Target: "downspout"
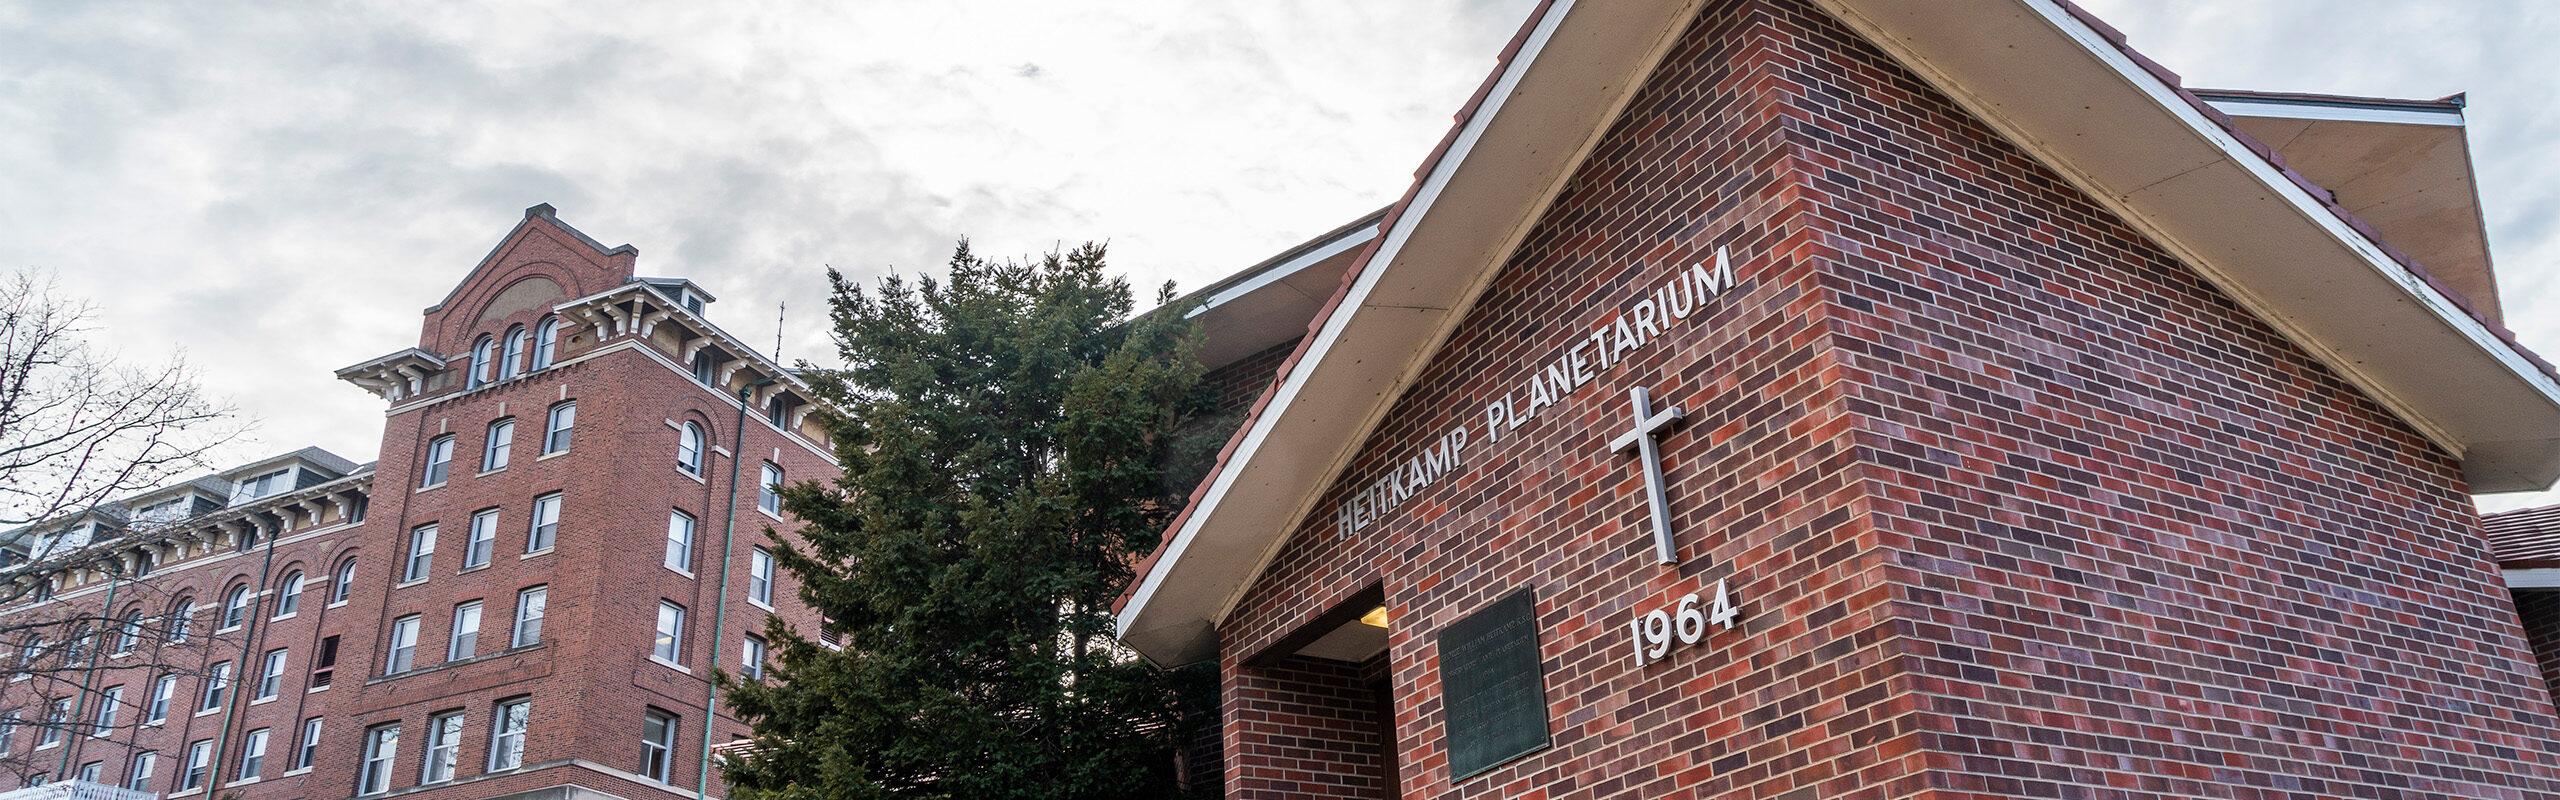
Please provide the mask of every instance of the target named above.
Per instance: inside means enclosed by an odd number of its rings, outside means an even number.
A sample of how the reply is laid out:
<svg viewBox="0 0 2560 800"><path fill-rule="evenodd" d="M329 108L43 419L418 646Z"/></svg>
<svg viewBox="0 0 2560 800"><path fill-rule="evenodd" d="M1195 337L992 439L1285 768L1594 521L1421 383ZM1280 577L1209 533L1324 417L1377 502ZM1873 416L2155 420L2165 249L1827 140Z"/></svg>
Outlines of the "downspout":
<svg viewBox="0 0 2560 800"><path fill-rule="evenodd" d="M716 675L708 676L700 758L698 762L696 800L709 800L707 792L712 750L712 731L716 724L718 689L716 671L725 645L723 641L737 506L749 401L753 392L776 381L771 378L761 378L740 389L737 396L739 411L735 425L726 505L723 511L723 537L713 625L711 638L709 665Z"/></svg>
<svg viewBox="0 0 2560 800"><path fill-rule="evenodd" d="M223 783L222 775L232 724L248 692L249 659L262 643L267 628L259 623L268 613L268 604L258 599L267 597L276 544L287 532L286 526L280 522L273 531L267 533L259 580L241 635L241 649L233 674L230 697L226 698L224 712L218 725L214 748L208 768L209 778L203 798L216 798ZM182 776L186 766L182 761L177 765ZM253 530L258 525L252 521Z"/></svg>
<svg viewBox="0 0 2560 800"><path fill-rule="evenodd" d="M86 702L93 690L97 672L98 640L104 638L92 630L95 637L87 648L82 669L83 675L81 689L75 700L75 706L65 722L68 729L63 732L66 739L54 774L57 780L68 780L72 776L66 775L76 751L87 737L77 734L77 730L87 717ZM119 575L112 575L105 596L102 617L113 623L116 593L122 582Z"/></svg>

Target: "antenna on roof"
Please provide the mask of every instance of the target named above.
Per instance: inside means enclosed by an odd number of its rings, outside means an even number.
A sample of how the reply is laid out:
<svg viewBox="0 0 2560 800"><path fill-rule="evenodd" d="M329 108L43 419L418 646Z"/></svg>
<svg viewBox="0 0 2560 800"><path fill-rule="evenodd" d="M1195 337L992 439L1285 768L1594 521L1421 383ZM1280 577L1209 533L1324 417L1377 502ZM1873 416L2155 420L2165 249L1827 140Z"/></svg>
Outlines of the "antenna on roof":
<svg viewBox="0 0 2560 800"><path fill-rule="evenodd" d="M783 332L783 323L787 313L787 300L778 303L776 329L776 344L773 353L773 359L777 365L782 364Z"/></svg>

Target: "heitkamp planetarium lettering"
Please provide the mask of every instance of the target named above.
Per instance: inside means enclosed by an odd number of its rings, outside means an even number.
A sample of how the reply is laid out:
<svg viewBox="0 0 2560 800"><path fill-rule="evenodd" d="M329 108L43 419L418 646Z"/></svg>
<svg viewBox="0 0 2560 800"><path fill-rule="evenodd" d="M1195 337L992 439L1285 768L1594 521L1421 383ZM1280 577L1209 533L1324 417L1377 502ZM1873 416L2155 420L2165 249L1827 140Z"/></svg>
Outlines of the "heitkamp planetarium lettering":
<svg viewBox="0 0 2560 800"><path fill-rule="evenodd" d="M1471 443L1499 441L1501 436L1532 421L1540 412L1557 405L1605 371L1660 339L1667 330L1699 313L1708 301L1734 288L1739 281L1726 249L1719 247L1711 264L1701 262L1681 271L1568 346L1560 347L1514 389L1487 402L1477 423L1455 425L1407 459L1372 480L1336 506L1337 535L1348 536L1361 531L1437 481L1464 468Z"/></svg>

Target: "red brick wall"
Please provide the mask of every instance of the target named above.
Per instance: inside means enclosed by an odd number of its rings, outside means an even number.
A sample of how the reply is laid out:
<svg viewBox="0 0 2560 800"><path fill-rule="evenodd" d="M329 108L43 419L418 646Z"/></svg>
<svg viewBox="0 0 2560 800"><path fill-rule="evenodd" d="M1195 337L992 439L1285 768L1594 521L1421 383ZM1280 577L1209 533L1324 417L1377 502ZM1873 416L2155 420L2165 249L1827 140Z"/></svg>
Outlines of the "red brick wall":
<svg viewBox="0 0 2560 800"><path fill-rule="evenodd" d="M2560 693L2560 590L2525 590L2512 593L2521 620L2545 682L2553 692Z"/></svg>
<svg viewBox="0 0 2560 800"><path fill-rule="evenodd" d="M573 782L632 798L692 793L704 734L704 702L715 650L722 669L735 671L744 635L759 634L771 612L809 631L817 620L778 574L774 613L746 602L751 547L774 543L771 527L789 527L756 509L760 463L776 460L792 481L828 479L837 471L826 458L750 414L740 443L737 409L672 365L664 350L610 349L628 336L597 344L593 327L568 325L556 367L467 392L453 379L387 418L368 517L359 525L278 548L276 575L297 564L313 577L297 617L266 627L232 691L247 692L258 656L272 646L293 648L279 701L239 706L219 768L227 784L238 764L239 741L252 728L272 728L263 781L235 787L246 798L348 797L354 791L366 728L395 721L402 725L401 748L392 773L395 792L416 786L430 715L457 710L466 714L455 784L408 796L470 799ZM630 271L626 258L575 259L577 243L538 220L520 231L430 316L424 348L460 350L475 336L538 320L544 306L493 316L482 309L498 292L531 274L551 276L570 289L614 286ZM221 715L192 716L199 680L182 679L169 726L79 742L79 762L103 757L105 782L120 783L134 746L163 753L152 789L173 792L187 741L223 735ZM198 631L210 630L215 597L236 576L257 577L260 552L192 559L145 583L164 605L170 592L191 591L200 604ZM640 770L642 713L650 706L677 713L681 723L670 786L643 786L612 775ZM532 712L524 770L484 776L494 705L530 695ZM741 464L725 629L712 638L720 552L733 449ZM659 600L672 599L688 608L681 671L648 659ZM550 587L541 644L504 653L518 589ZM477 660L443 665L454 605L473 598L484 601ZM532 499L553 490L564 494L561 526L550 552L524 555ZM661 567L669 510L682 508L697 519L692 576ZM410 529L430 523L440 526L433 568L422 583L396 587ZM414 671L382 677L391 621L408 613L422 616ZM500 508L497 543L489 566L462 571L471 514ZM563 398L579 404L571 449L548 459L540 452L545 412ZM702 425L713 443L700 480L675 466L677 422ZM517 421L509 467L478 474L487 423L509 415ZM457 439L446 483L422 490L418 472L427 440L449 432ZM327 717L315 769L286 776L304 716ZM343 637L332 687L306 691L314 644L328 633ZM327 576L341 553L360 558L350 602L329 608ZM240 660L235 637L180 654L193 661ZM125 684L132 701L147 693L147 680L118 672L98 685ZM713 742L745 733L724 709ZM19 753L33 743L32 731L19 732ZM726 793L715 774L710 792Z"/></svg>
<svg viewBox="0 0 2560 800"><path fill-rule="evenodd" d="M1395 624L1391 645L1404 796L2168 797L2231 792L2287 797L2542 796L2555 792L2559 725L2504 600L2455 463L2136 233L1828 18L1796 0L1761 0L1710 7L1633 102L1449 342L1224 623L1232 797L1278 797L1260 782L1300 780L1284 735L1245 726L1268 673L1241 664L1355 588L1382 580ZM1744 286L1500 441L1471 446L1467 465L1354 538L1337 538L1330 510L1345 494L1522 382L1552 354L1716 246L1730 247ZM1523 584L1536 588L1554 746L1453 785L1448 777L1432 632ZM1638 384L1688 411L1688 425L1662 440L1683 564L1653 564L1637 467L1606 444L1631 423L1624 392ZM1728 577L1745 608L1739 628L1640 669L1628 659L1628 620Z"/></svg>
<svg viewBox="0 0 2560 800"><path fill-rule="evenodd" d="M1242 675L1229 693L1230 738L1241 738L1258 743L1249 756L1231 757L1229 769L1235 775L1237 766L1252 766L1229 784L1232 794L1244 796L1356 798L1391 798L1391 781L1382 733L1385 729L1373 682L1381 680L1382 658L1361 665L1299 656Z"/></svg>

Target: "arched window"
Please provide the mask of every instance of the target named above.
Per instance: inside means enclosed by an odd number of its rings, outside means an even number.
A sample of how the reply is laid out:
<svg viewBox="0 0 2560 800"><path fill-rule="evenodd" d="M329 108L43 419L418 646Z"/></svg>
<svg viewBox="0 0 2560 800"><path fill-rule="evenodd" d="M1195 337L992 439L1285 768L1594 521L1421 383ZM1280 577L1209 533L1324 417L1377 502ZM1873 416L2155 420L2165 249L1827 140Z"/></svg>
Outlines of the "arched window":
<svg viewBox="0 0 2560 800"><path fill-rule="evenodd" d="M529 342L529 335L523 326L515 326L508 331L504 341L504 352L500 368L501 379L510 378L527 370L524 360Z"/></svg>
<svg viewBox="0 0 2560 800"><path fill-rule="evenodd" d="M687 474L698 476L702 474L703 433L701 427L689 421L682 424L676 460L678 468Z"/></svg>
<svg viewBox="0 0 2560 800"><path fill-rule="evenodd" d="M169 630L168 642L181 643L187 641L190 635L194 605L190 598L180 598L171 608L168 626Z"/></svg>
<svg viewBox="0 0 2560 800"><path fill-rule="evenodd" d="M279 619L295 615L298 611L300 596L304 589L304 574L298 569L287 573L280 584L279 594L275 606L274 617Z"/></svg>
<svg viewBox="0 0 2560 800"><path fill-rule="evenodd" d="M134 606L124 614L119 623L119 629L114 652L120 654L131 653L138 647L144 622L144 612L140 606Z"/></svg>
<svg viewBox="0 0 2560 800"><path fill-rule="evenodd" d="M239 627L245 622L251 598L250 587L245 584L235 585L226 595L223 602L221 622L218 630L231 630Z"/></svg>
<svg viewBox="0 0 2560 800"><path fill-rule="evenodd" d="M491 382L495 375L495 344L490 337L484 335L475 342L472 351L468 388L477 388Z"/></svg>
<svg viewBox="0 0 2560 800"><path fill-rule="evenodd" d="M560 320L555 316L545 318L538 323L533 337L531 370L539 370L547 368L554 363Z"/></svg>
<svg viewBox="0 0 2560 800"><path fill-rule="evenodd" d="M356 569L356 560L351 557L341 561L335 571L329 597L330 606L344 603L349 599Z"/></svg>

